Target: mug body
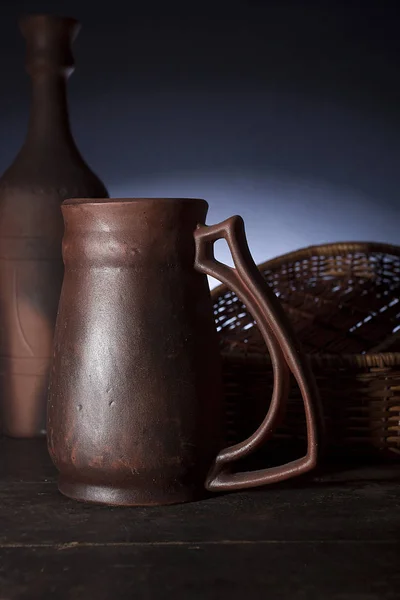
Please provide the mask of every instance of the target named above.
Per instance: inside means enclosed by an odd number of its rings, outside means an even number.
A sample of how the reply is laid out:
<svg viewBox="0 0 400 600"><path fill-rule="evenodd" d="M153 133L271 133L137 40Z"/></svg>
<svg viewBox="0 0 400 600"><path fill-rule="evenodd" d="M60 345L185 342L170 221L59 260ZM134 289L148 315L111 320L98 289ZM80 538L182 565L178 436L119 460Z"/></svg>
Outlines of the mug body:
<svg viewBox="0 0 400 600"><path fill-rule="evenodd" d="M65 225L63 252L65 271L57 319L48 403L48 444L51 457L59 471L59 488L62 493L79 500L120 505L168 504L198 499L205 495L204 483L208 471L223 443L223 421L221 365L207 277L194 269L195 247L193 234L198 224L204 224L208 206L204 200L178 199L73 199L65 202L62 207Z"/></svg>

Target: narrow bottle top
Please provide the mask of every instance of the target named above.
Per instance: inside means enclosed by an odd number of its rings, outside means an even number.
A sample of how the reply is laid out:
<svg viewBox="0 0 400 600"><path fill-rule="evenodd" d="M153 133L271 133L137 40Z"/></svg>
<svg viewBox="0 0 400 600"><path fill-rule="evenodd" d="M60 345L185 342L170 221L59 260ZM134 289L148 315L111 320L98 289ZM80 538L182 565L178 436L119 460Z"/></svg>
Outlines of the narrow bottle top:
<svg viewBox="0 0 400 600"><path fill-rule="evenodd" d="M74 65L74 59L71 49L72 43L76 37L80 29L80 25L78 21L72 18L49 15L28 15L21 18L19 22L20 30L26 40L27 48L26 66L28 71L31 75L43 71L50 71L62 74L68 75L73 71Z"/></svg>

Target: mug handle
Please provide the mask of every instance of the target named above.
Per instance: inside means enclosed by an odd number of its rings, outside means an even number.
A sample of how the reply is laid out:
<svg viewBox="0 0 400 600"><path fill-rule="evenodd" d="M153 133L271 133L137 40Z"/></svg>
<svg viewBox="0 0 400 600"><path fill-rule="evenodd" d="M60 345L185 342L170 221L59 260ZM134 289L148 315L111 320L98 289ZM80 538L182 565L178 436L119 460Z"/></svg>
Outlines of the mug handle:
<svg viewBox="0 0 400 600"><path fill-rule="evenodd" d="M319 452L319 433L323 426L321 409L317 388L312 371L280 303L259 271L250 253L246 238L243 219L238 216L234 216L214 226L198 225L194 233L196 247L195 266L196 270L216 278L228 286L248 308L261 332L270 354L274 377L274 383L271 401L267 414L257 431L244 441L221 450L217 456L208 474L205 486L210 491L222 491L256 487L269 483L285 480L309 471L316 466ZM280 466L245 472L232 472L230 464L248 455L270 437L281 415L282 407L288 396L290 375L289 369L293 374L299 386L304 404L307 430L307 452L305 456ZM222 238L227 241L236 268L230 267L216 260L214 256L214 242Z"/></svg>

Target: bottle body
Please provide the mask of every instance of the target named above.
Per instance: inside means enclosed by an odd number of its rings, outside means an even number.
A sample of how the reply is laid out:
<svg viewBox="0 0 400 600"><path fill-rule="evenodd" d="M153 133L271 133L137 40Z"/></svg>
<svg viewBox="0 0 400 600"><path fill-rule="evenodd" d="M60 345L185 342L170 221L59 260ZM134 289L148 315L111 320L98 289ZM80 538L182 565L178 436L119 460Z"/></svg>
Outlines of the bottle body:
<svg viewBox="0 0 400 600"><path fill-rule="evenodd" d="M51 198L43 189L35 193L31 190L4 185L3 180L0 184L0 321L1 328L0 349L0 376L2 407L2 426L4 434L16 437L29 437L44 434L48 368L52 347L53 331L63 273L63 266L60 254L60 239L62 235L57 208L59 209L56 194ZM39 210L48 231L36 225L36 209ZM34 199L39 201L35 207Z"/></svg>
<svg viewBox="0 0 400 600"><path fill-rule="evenodd" d="M15 437L31 437L44 434L49 365L52 353L53 335L64 270L61 253L63 227L60 204L66 197L105 194L104 187L91 176L86 181L83 175L76 187L66 171L59 183L46 180L30 182L28 177L24 182L23 172L17 160L12 170L4 175L0 183L0 376L2 406L2 429L5 434Z"/></svg>

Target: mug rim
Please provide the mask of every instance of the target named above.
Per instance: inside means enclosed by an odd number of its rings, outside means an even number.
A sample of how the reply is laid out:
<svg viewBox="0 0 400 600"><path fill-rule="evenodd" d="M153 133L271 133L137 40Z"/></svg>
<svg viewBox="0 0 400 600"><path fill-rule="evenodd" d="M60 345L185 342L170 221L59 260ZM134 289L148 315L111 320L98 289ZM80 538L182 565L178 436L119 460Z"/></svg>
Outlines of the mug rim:
<svg viewBox="0 0 400 600"><path fill-rule="evenodd" d="M133 204L142 202L169 203L178 203L185 202L194 203L198 202L205 203L208 207L208 202L201 198L192 198L184 197L180 198L174 197L135 197L127 198L129 197L91 198L82 198L70 198L63 201L62 206L64 207L88 205L101 205L110 204L114 206L121 204Z"/></svg>

